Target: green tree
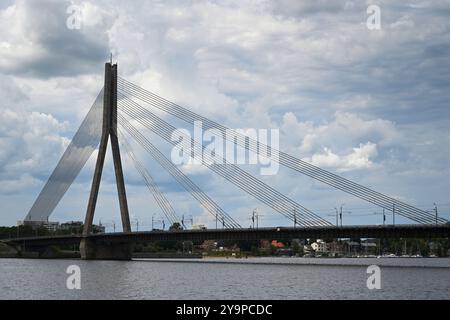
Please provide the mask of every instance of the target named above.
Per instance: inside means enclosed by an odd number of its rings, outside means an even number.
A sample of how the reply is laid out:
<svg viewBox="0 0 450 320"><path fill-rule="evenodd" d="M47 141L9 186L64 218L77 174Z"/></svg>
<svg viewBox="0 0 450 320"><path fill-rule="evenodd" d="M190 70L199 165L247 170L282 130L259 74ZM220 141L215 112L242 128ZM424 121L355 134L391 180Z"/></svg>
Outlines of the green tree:
<svg viewBox="0 0 450 320"><path fill-rule="evenodd" d="M301 245L297 242L296 241L292 243L292 249L295 254L299 256L303 256L304 254L304 250L303 245Z"/></svg>
<svg viewBox="0 0 450 320"><path fill-rule="evenodd" d="M179 222L175 222L169 227L169 231L183 230L183 228Z"/></svg>

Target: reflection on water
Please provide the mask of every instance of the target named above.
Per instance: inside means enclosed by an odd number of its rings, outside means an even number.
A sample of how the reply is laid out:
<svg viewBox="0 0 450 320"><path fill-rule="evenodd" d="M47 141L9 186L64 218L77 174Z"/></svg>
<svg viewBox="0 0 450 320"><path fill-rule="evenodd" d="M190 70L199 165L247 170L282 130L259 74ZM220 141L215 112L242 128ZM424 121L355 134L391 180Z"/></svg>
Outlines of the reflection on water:
<svg viewBox="0 0 450 320"><path fill-rule="evenodd" d="M0 259L0 299L7 299L450 299L450 259L314 259L292 258L254 258L252 259L212 259L192 261L181 260L171 261L103 261ZM367 276L366 267L374 263L381 267L381 290L369 290L366 286ZM73 264L79 265L81 269L81 290L70 290L66 289L67 267Z"/></svg>

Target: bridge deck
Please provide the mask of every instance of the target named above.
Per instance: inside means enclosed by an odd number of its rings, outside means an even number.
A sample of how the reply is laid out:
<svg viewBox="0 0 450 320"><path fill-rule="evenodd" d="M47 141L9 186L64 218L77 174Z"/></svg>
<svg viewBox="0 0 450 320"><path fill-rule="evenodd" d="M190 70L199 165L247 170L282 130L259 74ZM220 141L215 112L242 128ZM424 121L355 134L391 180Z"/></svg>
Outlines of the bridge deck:
<svg viewBox="0 0 450 320"><path fill-rule="evenodd" d="M216 229L194 230L160 231L149 231L122 233L113 233L95 234L87 237L95 242L110 243L133 243L157 241L193 241L216 240L230 240L293 239L297 238L301 239L310 238L445 238L450 237L450 224L444 225L408 225L386 226L354 226L332 227L316 227L302 228L284 227L249 229ZM34 237L7 239L1 240L2 242L12 246L38 247L42 246L79 244L82 238L82 235L66 235L68 236Z"/></svg>

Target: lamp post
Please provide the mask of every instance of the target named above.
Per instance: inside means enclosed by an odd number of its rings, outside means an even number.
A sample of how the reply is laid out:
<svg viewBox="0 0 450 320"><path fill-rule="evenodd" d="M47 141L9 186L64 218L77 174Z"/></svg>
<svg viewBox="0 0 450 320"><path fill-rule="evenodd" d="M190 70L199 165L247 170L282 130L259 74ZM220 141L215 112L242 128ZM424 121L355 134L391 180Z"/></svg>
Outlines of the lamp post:
<svg viewBox="0 0 450 320"><path fill-rule="evenodd" d="M254 230L255 224L255 218L256 208L255 208L252 213L252 219L251 217L252 223L252 227Z"/></svg>
<svg viewBox="0 0 450 320"><path fill-rule="evenodd" d="M294 217L294 230L296 228L297 222L296 208L293 209Z"/></svg>
<svg viewBox="0 0 450 320"><path fill-rule="evenodd" d="M437 205L438 204L434 203L435 219L435 224L438 225L438 210Z"/></svg>
<svg viewBox="0 0 450 320"><path fill-rule="evenodd" d="M395 204L394 202L392 211L393 213L393 226L395 226L395 211L396 207L395 209Z"/></svg>
<svg viewBox="0 0 450 320"><path fill-rule="evenodd" d="M216 220L216 229L218 229L218 213L216 210L215 214Z"/></svg>

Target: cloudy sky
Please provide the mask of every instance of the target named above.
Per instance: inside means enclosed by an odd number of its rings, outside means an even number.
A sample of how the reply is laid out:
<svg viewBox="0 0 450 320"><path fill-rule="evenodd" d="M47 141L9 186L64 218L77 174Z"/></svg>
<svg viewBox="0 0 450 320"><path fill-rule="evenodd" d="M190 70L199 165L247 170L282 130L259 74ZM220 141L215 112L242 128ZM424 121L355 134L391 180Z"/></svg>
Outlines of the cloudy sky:
<svg viewBox="0 0 450 320"><path fill-rule="evenodd" d="M275 128L280 130L280 148L295 156L424 209L431 210L436 202L441 216L450 217L450 1L256 1L131 1L2 0L0 4L0 176L1 225L12 225L25 216L102 87L104 63L112 52L121 76L147 89L232 128ZM334 223L334 208L345 203L344 223L382 223L377 208L282 167L276 176L260 178L326 219ZM256 206L259 210L262 225L289 225L270 209L208 171L190 168L185 172L243 226L249 226L251 213ZM140 159L145 162L179 215L194 216L194 223L215 224L210 216L142 151L136 148ZM123 159L132 220L138 219L142 230L149 227L152 215L159 217L161 213L133 166L124 154ZM92 157L50 218L57 221L84 219L94 161ZM95 220L101 220L110 227L120 221L109 150ZM381 30L368 30L366 7L377 4L381 11ZM72 4L81 9L81 29L67 29L68 8ZM155 139L168 156L171 149Z"/></svg>

